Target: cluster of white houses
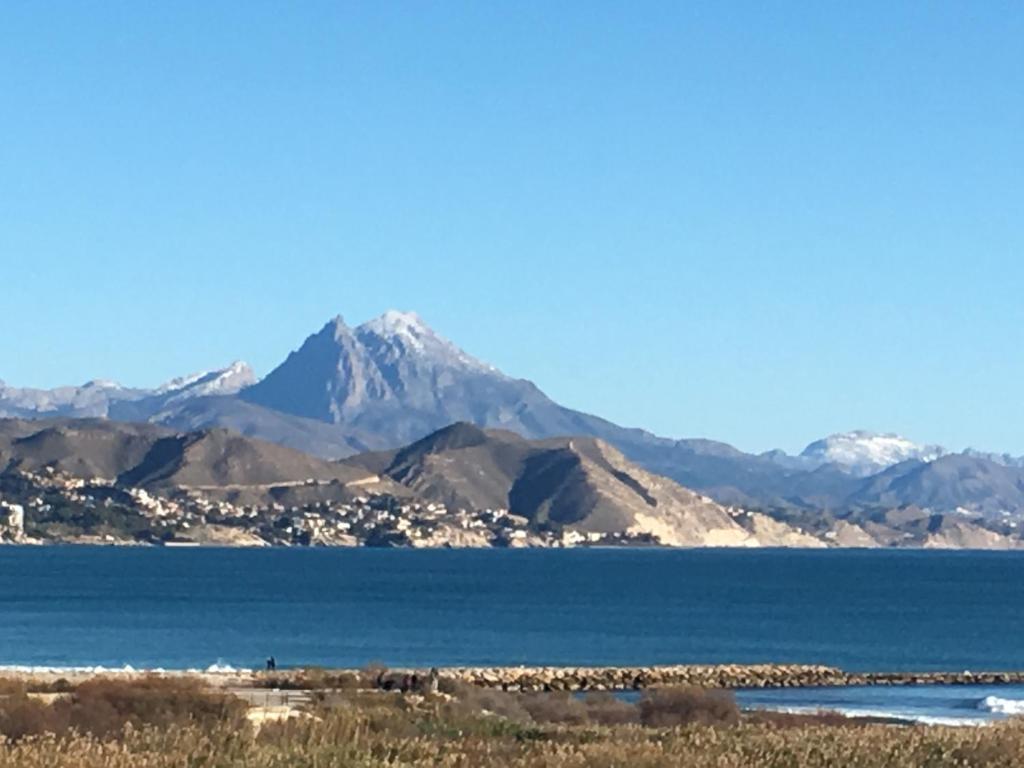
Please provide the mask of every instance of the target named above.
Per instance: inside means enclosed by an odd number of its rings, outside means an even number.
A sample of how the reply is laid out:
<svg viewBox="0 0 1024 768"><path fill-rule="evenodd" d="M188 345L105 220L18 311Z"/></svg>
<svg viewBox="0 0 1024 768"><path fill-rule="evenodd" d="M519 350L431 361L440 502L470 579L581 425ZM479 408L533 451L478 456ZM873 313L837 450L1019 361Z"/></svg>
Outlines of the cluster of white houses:
<svg viewBox="0 0 1024 768"><path fill-rule="evenodd" d="M0 543L20 543L25 539L24 520L24 509L22 505L13 503L0 499Z"/></svg>
<svg viewBox="0 0 1024 768"><path fill-rule="evenodd" d="M365 494L343 501L317 501L296 506L274 502L241 504L192 490L159 494L143 488L116 486L112 481L75 479L52 472L22 474L20 498L0 500L0 541L16 543L58 541L187 545L203 543L293 546L517 547L529 546L566 547L611 544L648 543L641 537L584 533L569 529L535 530L527 519L503 509L466 510L384 494ZM26 516L35 523L26 535Z"/></svg>

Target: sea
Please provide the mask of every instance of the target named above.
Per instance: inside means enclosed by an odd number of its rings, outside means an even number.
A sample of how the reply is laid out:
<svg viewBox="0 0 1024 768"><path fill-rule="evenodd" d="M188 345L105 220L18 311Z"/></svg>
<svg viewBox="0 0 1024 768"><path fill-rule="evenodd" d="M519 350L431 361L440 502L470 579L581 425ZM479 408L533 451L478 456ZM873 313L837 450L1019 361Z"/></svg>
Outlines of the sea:
<svg viewBox="0 0 1024 768"><path fill-rule="evenodd" d="M259 668L271 654L281 666L359 667L372 663L396 666L521 665L627 665L782 662L827 664L853 671L1024 670L1024 553L964 551L599 548L496 550L140 548L51 546L0 548L0 668L157 668L162 669ZM1024 713L1024 686L938 686L877 688L812 688L738 692L741 706L796 711L829 709L849 714L891 715L922 721L976 723Z"/></svg>

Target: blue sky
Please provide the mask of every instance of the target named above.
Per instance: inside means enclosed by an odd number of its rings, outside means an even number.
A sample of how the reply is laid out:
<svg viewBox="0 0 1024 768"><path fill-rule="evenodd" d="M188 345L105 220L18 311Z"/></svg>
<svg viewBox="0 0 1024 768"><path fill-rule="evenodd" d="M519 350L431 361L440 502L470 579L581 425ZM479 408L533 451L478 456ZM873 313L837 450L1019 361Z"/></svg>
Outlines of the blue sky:
<svg viewBox="0 0 1024 768"><path fill-rule="evenodd" d="M242 357L263 373L338 312L354 324L392 307L417 310L433 327L506 372L534 380L558 401L664 435L717 437L749 450L798 449L821 434L858 427L899 431L917 440L1024 453L1024 140L1024 5L1014 2L450 3L70 2L53 5L17 1L0 4L0 251L5 332L0 338L0 378L17 385L50 386L101 377L143 386Z"/></svg>

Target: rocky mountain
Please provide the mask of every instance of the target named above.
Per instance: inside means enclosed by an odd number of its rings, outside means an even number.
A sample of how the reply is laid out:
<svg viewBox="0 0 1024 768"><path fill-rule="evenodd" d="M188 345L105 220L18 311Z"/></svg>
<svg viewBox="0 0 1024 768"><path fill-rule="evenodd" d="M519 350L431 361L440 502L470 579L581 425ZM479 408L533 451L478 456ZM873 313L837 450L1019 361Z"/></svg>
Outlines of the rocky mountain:
<svg viewBox="0 0 1024 768"><path fill-rule="evenodd" d="M458 421L514 431L528 438L597 433L605 431L642 434L557 405L529 381L515 379L470 356L426 326L414 313L390 312L352 329L339 317L334 318L261 381L239 394L242 400L283 413L342 426L345 432L363 433L388 446L398 446Z"/></svg>
<svg viewBox="0 0 1024 768"><path fill-rule="evenodd" d="M334 427L319 438L325 455L340 456L347 446L369 449L402 445L460 420L486 428L508 430L530 439L575 435L599 438L621 450L628 458L651 470L693 487L722 490L723 498L762 498L762 476L781 488L788 473L774 462L745 454L726 444L708 440L671 440L637 429L624 428L599 417L561 406L550 399L532 382L514 378L469 355L428 327L416 314L393 311L352 329L339 317L333 319L259 383L241 392L237 399L277 413ZM206 413L190 422L191 427L225 423L221 410L232 407L224 400L205 403ZM279 434L265 432L253 411L248 424L238 419L231 427L272 440L282 440ZM161 421L181 425L175 416Z"/></svg>

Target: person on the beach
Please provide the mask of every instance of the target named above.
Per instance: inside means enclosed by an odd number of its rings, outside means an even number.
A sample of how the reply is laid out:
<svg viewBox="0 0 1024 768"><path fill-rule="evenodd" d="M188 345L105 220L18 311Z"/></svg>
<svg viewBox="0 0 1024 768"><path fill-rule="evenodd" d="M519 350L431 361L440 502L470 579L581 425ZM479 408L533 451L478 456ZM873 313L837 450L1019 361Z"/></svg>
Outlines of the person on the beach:
<svg viewBox="0 0 1024 768"><path fill-rule="evenodd" d="M267 671L276 671L276 660L274 656L270 656L266 662L266 667Z"/></svg>

